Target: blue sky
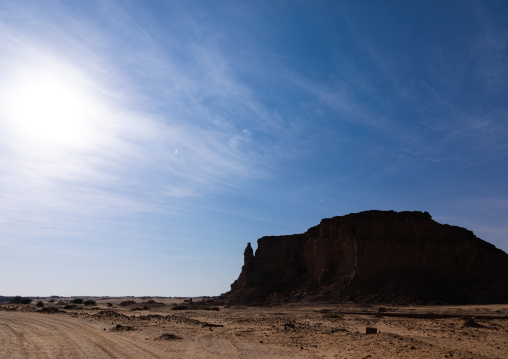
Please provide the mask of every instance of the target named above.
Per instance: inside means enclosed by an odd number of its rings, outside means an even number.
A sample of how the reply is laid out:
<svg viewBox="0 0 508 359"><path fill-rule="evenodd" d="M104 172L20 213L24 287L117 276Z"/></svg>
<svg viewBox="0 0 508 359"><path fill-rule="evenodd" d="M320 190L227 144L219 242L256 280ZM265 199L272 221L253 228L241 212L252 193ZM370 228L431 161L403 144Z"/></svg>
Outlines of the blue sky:
<svg viewBox="0 0 508 359"><path fill-rule="evenodd" d="M216 295L227 291L240 272L245 245L265 235L301 233L325 218L371 209L429 211L436 221L464 227L508 252L508 4L503 1L313 1L63 1L7 0L0 3L0 295Z"/></svg>

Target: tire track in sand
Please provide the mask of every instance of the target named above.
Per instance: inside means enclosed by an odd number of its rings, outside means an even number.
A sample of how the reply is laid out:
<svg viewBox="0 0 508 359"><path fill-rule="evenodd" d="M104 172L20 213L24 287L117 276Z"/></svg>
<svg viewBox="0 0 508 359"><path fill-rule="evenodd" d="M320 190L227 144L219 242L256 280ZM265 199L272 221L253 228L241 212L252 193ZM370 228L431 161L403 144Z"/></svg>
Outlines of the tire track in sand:
<svg viewBox="0 0 508 359"><path fill-rule="evenodd" d="M66 317L59 315L50 315L31 313L7 312L0 312L0 359L24 359L28 358L39 359L67 358L71 359L84 358L116 358L157 359L167 357L167 354L143 343L135 338L125 337L117 333L105 332L78 319Z"/></svg>

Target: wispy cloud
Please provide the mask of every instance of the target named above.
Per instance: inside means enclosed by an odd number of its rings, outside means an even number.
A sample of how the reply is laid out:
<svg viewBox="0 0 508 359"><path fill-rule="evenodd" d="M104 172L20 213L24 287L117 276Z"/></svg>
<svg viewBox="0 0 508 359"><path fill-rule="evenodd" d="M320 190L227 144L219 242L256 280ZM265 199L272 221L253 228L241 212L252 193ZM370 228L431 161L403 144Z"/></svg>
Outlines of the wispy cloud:
<svg viewBox="0 0 508 359"><path fill-rule="evenodd" d="M350 63L340 55L341 51L335 51L337 68L333 77L318 81L300 76L295 83L315 98L314 106L329 109L334 113L338 122L349 122L374 135L368 136L370 143L364 143L364 148L371 148L372 157L378 159L377 164L385 163L385 172L392 173L414 169L414 164L444 162L466 165L476 164L489 159L506 158L507 152L508 117L503 100L507 94L505 60L507 51L505 30L496 28L494 21L476 7L466 6L463 11L472 13L482 25L467 35L448 29L448 24L440 24L458 37L451 49L446 42L422 43L418 52L406 50L405 36L401 35L400 45L375 41L379 36L370 25L352 20L353 16L344 9L341 14L356 42L355 54L361 54L361 61ZM344 136L358 137L356 132L343 133ZM390 34L381 30L382 35L389 39ZM423 61L413 57L419 54L423 57ZM479 80L483 86L475 86Z"/></svg>
<svg viewBox="0 0 508 359"><path fill-rule="evenodd" d="M0 47L9 49L9 57L2 60L4 64L15 64L13 68L37 67L40 61L57 73L62 64L72 69L77 78L84 79L94 99L93 118L87 119L94 123L93 146L85 149L72 147L47 149L28 143L13 143L10 138L1 137L3 162L1 187L2 215L10 219L13 228L20 224L53 223L66 212L96 217L135 212L186 213L185 208L173 209L172 198L196 197L237 188L243 180L268 176L276 156L266 158L264 154L271 151L269 143L252 140L251 131L273 132L283 130L275 117L258 102L247 87L236 80L232 66L221 56L220 49L201 43L178 44L176 54L163 50L147 28L108 2L103 2L110 17L105 25L110 31L100 36L102 30L73 15L65 16L65 6L55 8L64 20L57 29L51 21L25 8L18 8L25 19L37 18L37 26L42 30L37 44L27 40L27 35L12 23L4 23ZM44 31L51 33L51 43L58 39L67 45L65 52L58 54L51 51L52 44L45 41ZM65 63L80 55L89 56L75 65ZM22 222L27 218L36 218L38 214L27 215L27 208L42 215L30 223ZM176 36L169 34L165 41L177 43ZM99 39L97 44L89 39Z"/></svg>

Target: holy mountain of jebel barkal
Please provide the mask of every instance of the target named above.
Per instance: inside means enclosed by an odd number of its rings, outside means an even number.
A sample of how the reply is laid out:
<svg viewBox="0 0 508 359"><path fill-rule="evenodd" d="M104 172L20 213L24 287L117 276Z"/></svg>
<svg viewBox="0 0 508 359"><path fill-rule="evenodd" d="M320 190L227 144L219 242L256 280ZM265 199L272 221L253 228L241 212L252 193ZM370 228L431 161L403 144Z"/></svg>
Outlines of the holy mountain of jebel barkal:
<svg viewBox="0 0 508 359"><path fill-rule="evenodd" d="M419 304L440 303L446 304L491 303L508 303L508 254L489 243L476 237L471 231L460 227L436 223L428 212L366 211L322 220L320 224L301 234L261 237L258 241L258 245L255 255L249 242L244 254L244 263L241 273L228 292L222 295L223 301L235 304L259 304L314 301L341 302L415 303Z"/></svg>

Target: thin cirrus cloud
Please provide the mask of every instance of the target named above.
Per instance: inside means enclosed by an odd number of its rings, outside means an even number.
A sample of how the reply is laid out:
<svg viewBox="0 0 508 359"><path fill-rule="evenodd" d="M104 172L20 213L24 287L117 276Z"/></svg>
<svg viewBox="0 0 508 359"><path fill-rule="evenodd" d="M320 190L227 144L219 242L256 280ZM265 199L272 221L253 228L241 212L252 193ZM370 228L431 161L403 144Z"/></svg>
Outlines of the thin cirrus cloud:
<svg viewBox="0 0 508 359"><path fill-rule="evenodd" d="M248 128L233 122L240 116L253 119L252 127L257 128L255 121L263 122L258 128L270 127L269 114L230 73L217 51L209 51L195 44L189 51L188 56L193 62L194 72L188 72L189 65L176 60L156 47L154 41L146 41L149 34L134 35L140 27L127 26L125 22L131 18L115 17L115 26L135 43L128 43L126 50L137 45L136 41L143 41L142 51L131 52L125 68L116 68L109 62L115 53L101 53L86 41L78 43L75 38L99 38L95 29L70 17L65 22L69 27L54 28L51 23L44 24L44 18L39 18L38 26L50 29L52 40L46 48L40 43L36 45L27 40L25 34L14 26L4 25L0 46L9 49L11 64L31 75L42 67L51 74L65 72L68 76L82 80L93 101L86 105L94 107L87 120L92 128L86 149L71 143L53 148L44 143L35 143L27 138L3 135L2 139L4 155L7 159L2 166L2 210L11 217L17 212L21 218L25 206L52 211L86 213L121 213L131 211L167 211L171 206L164 204L164 197L198 197L205 191L220 191L235 185L235 178L259 178L267 175L270 163L261 157L266 146L254 148ZM63 53L56 54L50 50L56 37L69 45ZM157 78L152 84L160 84L160 93L157 86L148 88L138 85L140 78ZM92 54L93 60L87 57L78 68L65 60ZM165 108L164 118L148 110L149 106ZM107 36L100 39L99 47L116 40ZM90 78L98 74L103 76L99 80ZM10 120L3 114L4 126ZM139 77L134 84L129 77ZM10 90L5 88L1 94L6 95ZM30 18L28 11L23 16Z"/></svg>

